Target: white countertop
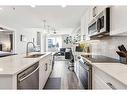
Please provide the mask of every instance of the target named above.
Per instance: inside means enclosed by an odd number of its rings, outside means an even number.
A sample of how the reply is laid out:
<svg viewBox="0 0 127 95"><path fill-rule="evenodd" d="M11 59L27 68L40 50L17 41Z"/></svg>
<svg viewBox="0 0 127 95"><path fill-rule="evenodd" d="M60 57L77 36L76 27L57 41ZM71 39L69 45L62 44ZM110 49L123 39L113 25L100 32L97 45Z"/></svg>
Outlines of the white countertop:
<svg viewBox="0 0 127 95"><path fill-rule="evenodd" d="M114 78L124 84L127 85L127 65L119 63L101 63L103 64L97 63L93 63L93 65L101 70Z"/></svg>
<svg viewBox="0 0 127 95"><path fill-rule="evenodd" d="M94 63L89 60L86 58L85 58L91 65L96 67L106 73L114 78L124 84L127 85L127 65L126 64L118 63ZM95 55L97 55L96 53Z"/></svg>
<svg viewBox="0 0 127 95"><path fill-rule="evenodd" d="M0 76L3 75L13 75L18 73L27 68L33 64L37 62L42 58L52 53L48 52L45 52L45 55L41 56L42 57L32 58L25 58L24 59L25 55L16 55L4 57L0 58ZM33 54L32 52L31 54Z"/></svg>

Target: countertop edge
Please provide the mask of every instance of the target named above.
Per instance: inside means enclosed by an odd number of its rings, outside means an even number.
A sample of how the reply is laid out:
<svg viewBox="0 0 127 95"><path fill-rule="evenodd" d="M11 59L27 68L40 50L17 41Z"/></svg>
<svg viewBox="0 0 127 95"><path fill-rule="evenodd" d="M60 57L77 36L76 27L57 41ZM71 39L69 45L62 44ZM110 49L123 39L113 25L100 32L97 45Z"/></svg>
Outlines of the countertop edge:
<svg viewBox="0 0 127 95"><path fill-rule="evenodd" d="M12 76L17 74L31 66L42 59L43 58L53 53L49 52L45 52L46 54L40 57L35 61L37 62L32 62L32 63L28 65L23 68L20 68L22 69L15 71L17 72L7 73L0 74L0 77L5 76Z"/></svg>
<svg viewBox="0 0 127 95"><path fill-rule="evenodd" d="M127 86L127 83L123 81L117 77L113 75L110 73L109 73L101 68L100 69L97 65L101 64L100 63L98 64L94 65L96 64L92 64L97 68L111 77L115 79L121 83ZM104 64L103 62L102 64ZM111 64L112 64L112 63L111 62Z"/></svg>

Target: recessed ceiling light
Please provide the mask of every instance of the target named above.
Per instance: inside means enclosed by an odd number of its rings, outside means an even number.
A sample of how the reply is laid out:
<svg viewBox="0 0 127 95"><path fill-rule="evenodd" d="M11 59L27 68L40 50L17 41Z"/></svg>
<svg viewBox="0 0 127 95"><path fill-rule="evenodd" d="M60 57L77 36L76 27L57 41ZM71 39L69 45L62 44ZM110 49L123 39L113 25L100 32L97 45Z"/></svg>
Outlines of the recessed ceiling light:
<svg viewBox="0 0 127 95"><path fill-rule="evenodd" d="M37 6L33 4L33 5L30 6L33 8L35 8Z"/></svg>
<svg viewBox="0 0 127 95"><path fill-rule="evenodd" d="M0 68L0 71L3 71L3 68Z"/></svg>
<svg viewBox="0 0 127 95"><path fill-rule="evenodd" d="M65 8L66 6L66 4L62 4L62 8Z"/></svg>

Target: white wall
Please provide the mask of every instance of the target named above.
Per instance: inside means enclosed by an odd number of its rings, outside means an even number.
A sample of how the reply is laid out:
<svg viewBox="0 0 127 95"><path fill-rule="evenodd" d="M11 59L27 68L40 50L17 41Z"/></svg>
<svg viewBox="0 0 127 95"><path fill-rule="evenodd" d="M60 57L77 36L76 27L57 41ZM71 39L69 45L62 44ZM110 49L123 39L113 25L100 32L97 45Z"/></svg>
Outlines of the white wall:
<svg viewBox="0 0 127 95"><path fill-rule="evenodd" d="M33 42L33 37L34 39L34 43L36 46L37 42L37 32L41 32L41 52L45 52L46 50L46 34L43 33L43 29L38 28L40 29L36 28L28 28L30 29L26 28L28 29L23 29L16 31L16 51L17 53L22 54L26 52L26 46L27 42ZM20 36L21 34L25 35L27 40L26 42L21 42L20 40Z"/></svg>
<svg viewBox="0 0 127 95"><path fill-rule="evenodd" d="M14 32L14 52L18 54L22 54L26 53L26 46L27 42L29 42L33 41L33 37L35 41L35 45L36 43L37 32L41 32L41 52L45 52L46 50L46 35L48 35L43 33L43 29L37 28L25 28L17 26L7 26L6 28L12 29ZM67 34L59 34L57 35L61 35L62 40L61 43L62 41L61 47L66 48L71 47L71 44L65 44L64 42L65 38L69 35ZM20 36L23 35L26 37L26 41L20 41ZM5 27L4 25L3 27Z"/></svg>
<svg viewBox="0 0 127 95"><path fill-rule="evenodd" d="M27 42L33 42L33 37L35 40L35 45L36 45L37 31L36 30L28 29L16 29L15 34L15 42L16 48L15 52L19 54L22 54L26 52L26 46ZM23 35L26 37L26 41L20 41L20 36Z"/></svg>
<svg viewBox="0 0 127 95"><path fill-rule="evenodd" d="M62 35L62 48L69 48L73 45L70 43L68 44L64 43L64 41L66 38L66 37L70 36L66 34L67 35Z"/></svg>

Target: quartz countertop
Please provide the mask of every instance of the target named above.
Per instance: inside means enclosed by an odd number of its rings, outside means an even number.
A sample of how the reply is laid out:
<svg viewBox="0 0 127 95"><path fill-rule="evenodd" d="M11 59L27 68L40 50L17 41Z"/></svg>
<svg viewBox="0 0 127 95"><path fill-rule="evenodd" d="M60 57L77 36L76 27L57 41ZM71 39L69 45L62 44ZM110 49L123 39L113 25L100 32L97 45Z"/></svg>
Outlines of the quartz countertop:
<svg viewBox="0 0 127 95"><path fill-rule="evenodd" d="M44 55L36 58L24 58L25 56L25 54L17 55L9 56L0 58L0 75L13 75L18 73L32 65L37 62L41 59L45 57L50 54L52 53L49 52L44 52ZM36 53L32 53L29 55L34 54Z"/></svg>
<svg viewBox="0 0 127 95"><path fill-rule="evenodd" d="M94 66L106 73L114 78L124 84L127 85L127 65L119 63L114 64L110 63L102 64L98 63L97 65L97 63L95 64L93 63Z"/></svg>

